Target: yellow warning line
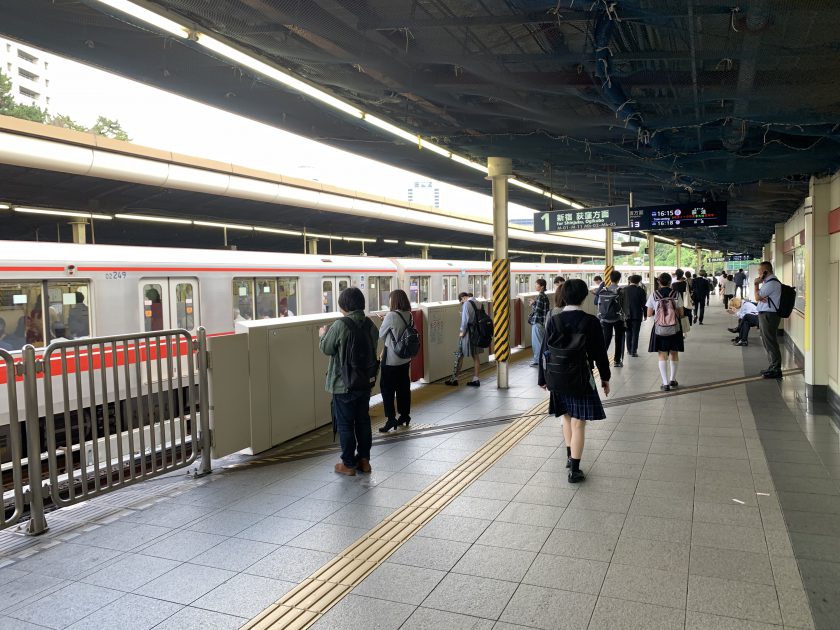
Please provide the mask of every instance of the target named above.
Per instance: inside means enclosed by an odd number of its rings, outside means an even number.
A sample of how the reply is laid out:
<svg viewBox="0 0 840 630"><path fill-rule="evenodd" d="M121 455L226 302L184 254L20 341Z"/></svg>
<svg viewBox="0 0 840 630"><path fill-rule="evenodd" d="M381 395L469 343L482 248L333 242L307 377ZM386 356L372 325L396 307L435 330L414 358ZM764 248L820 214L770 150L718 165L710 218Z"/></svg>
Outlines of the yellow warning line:
<svg viewBox="0 0 840 630"><path fill-rule="evenodd" d="M525 413L522 419L516 421L489 440L474 453L449 472L443 475L390 515L279 600L264 610L242 628L249 630L303 630L314 623L441 511L542 421L548 407L547 399Z"/></svg>

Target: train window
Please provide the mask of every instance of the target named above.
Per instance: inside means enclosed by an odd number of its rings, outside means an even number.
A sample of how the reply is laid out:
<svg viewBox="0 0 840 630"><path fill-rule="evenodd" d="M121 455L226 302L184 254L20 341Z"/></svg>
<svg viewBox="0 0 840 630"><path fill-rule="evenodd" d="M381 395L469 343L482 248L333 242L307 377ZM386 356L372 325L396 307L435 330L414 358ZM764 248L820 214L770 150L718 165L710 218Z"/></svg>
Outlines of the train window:
<svg viewBox="0 0 840 630"><path fill-rule="evenodd" d="M279 315L281 317L294 316L296 313L300 313L298 302L298 278L294 277L281 277L277 279L278 287L278 293Z"/></svg>
<svg viewBox="0 0 840 630"><path fill-rule="evenodd" d="M443 282L442 299L443 301L456 300L458 293L458 276L454 275L443 276Z"/></svg>
<svg viewBox="0 0 840 630"><path fill-rule="evenodd" d="M189 330L195 329L195 304L194 287L191 282L180 282L175 285L175 298L177 321L177 328Z"/></svg>
<svg viewBox="0 0 840 630"><path fill-rule="evenodd" d="M144 304L143 312L144 322L144 331L148 332L164 330L163 299L164 293L160 284L154 283L150 283L142 285L142 289Z"/></svg>
<svg viewBox="0 0 840 630"><path fill-rule="evenodd" d="M255 282L256 294L256 319L267 319L277 317L277 281L273 279L257 278Z"/></svg>
<svg viewBox="0 0 840 630"><path fill-rule="evenodd" d="M411 303L428 302L429 298L430 276L411 276L409 280L409 299Z"/></svg>
<svg viewBox="0 0 840 630"><path fill-rule="evenodd" d="M91 331L89 289L87 282L71 281L49 281L47 293L48 297L48 316L47 329L51 338L62 338L75 339L89 336Z"/></svg>
<svg viewBox="0 0 840 630"><path fill-rule="evenodd" d="M322 280L322 309L324 313L328 313L334 310L333 306L334 302L334 286L332 280Z"/></svg>
<svg viewBox="0 0 840 630"><path fill-rule="evenodd" d="M468 278L468 291L473 293L476 298L490 298L490 277L486 275L470 275Z"/></svg>
<svg viewBox="0 0 840 630"><path fill-rule="evenodd" d="M38 347L44 347L44 325L41 282L0 282L0 348L7 350L19 350L28 343Z"/></svg>
<svg viewBox="0 0 840 630"><path fill-rule="evenodd" d="M516 290L517 293L526 293L532 291L530 279L530 274L516 274L515 278Z"/></svg>
<svg viewBox="0 0 840 630"><path fill-rule="evenodd" d="M254 291L253 284L253 280L249 278L234 278L232 282L233 308L233 321L250 320L254 318L254 302L253 297Z"/></svg>
<svg viewBox="0 0 840 630"><path fill-rule="evenodd" d="M389 297L391 290L391 278L387 276L368 276L368 310L389 310Z"/></svg>

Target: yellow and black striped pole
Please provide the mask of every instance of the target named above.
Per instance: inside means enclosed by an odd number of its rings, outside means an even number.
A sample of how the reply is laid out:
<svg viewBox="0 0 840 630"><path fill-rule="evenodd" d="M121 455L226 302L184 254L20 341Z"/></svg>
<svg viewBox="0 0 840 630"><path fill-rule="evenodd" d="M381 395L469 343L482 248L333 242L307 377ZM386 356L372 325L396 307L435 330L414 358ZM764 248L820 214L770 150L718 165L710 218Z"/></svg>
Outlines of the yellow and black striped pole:
<svg viewBox="0 0 840 630"><path fill-rule="evenodd" d="M605 286L609 286L612 284L610 278L611 273L614 271L615 267L611 264L606 264L604 272L603 279Z"/></svg>
<svg viewBox="0 0 840 630"><path fill-rule="evenodd" d="M496 362L507 362L510 356L510 259L493 259L492 267L493 323L494 327L493 346Z"/></svg>
<svg viewBox="0 0 840 630"><path fill-rule="evenodd" d="M610 226L605 229L605 268L603 276L603 280L605 287L611 285L610 275L614 269L613 235L613 230Z"/></svg>

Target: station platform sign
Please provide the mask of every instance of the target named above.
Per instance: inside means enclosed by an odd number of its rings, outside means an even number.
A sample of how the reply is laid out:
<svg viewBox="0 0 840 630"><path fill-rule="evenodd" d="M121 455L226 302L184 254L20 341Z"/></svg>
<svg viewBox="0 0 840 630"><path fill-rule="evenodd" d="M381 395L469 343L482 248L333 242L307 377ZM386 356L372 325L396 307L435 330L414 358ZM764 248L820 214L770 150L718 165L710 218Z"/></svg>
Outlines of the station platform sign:
<svg viewBox="0 0 840 630"><path fill-rule="evenodd" d="M565 210L534 213L534 232L554 232L606 228L656 231L703 227L721 227L727 225L727 202L701 202L697 203L642 206L617 205L575 210Z"/></svg>
<svg viewBox="0 0 840 630"><path fill-rule="evenodd" d="M565 210L534 213L534 232L555 232L605 228L609 227L619 229L625 229L629 227L629 205L617 205L574 210Z"/></svg>

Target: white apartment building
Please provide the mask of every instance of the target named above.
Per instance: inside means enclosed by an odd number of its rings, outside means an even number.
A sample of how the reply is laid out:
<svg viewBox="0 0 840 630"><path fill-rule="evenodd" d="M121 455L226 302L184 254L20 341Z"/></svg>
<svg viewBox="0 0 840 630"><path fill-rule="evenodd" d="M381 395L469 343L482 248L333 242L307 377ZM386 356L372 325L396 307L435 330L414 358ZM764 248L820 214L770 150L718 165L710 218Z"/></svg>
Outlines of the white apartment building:
<svg viewBox="0 0 840 630"><path fill-rule="evenodd" d="M50 93L49 62L45 53L36 49L14 41L0 38L0 71L12 80L12 96L17 103L29 105L35 105L46 110L50 105Z"/></svg>

